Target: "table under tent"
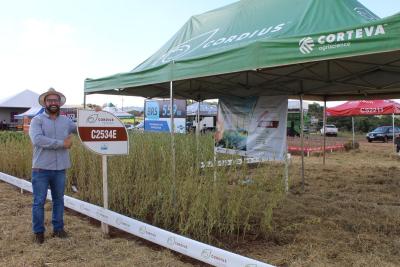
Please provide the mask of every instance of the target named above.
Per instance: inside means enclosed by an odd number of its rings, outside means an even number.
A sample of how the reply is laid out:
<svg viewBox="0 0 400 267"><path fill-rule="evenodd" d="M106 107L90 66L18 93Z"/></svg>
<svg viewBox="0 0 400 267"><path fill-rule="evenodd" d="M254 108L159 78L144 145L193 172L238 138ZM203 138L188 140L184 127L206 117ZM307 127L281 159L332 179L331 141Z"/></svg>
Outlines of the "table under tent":
<svg viewBox="0 0 400 267"><path fill-rule="evenodd" d="M292 98L320 101L329 101L363 99L384 99L400 97L400 13L381 19L356 0L323 1L319 0L281 0L277 1L253 0L243 0L190 18L174 36L154 54L141 64L131 71L101 78L85 80L84 95L101 94L170 98L172 103L174 97L202 101L206 99L216 99L229 96L244 98L251 96L276 96L283 95ZM302 183L304 189L304 151L302 151ZM303 130L300 135L303 141Z"/></svg>

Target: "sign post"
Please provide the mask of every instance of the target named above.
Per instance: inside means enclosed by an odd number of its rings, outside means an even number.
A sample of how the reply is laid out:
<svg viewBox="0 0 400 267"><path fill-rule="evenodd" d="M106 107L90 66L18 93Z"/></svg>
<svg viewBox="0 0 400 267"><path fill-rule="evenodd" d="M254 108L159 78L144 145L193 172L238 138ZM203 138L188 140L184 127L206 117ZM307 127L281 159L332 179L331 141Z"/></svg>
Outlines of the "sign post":
<svg viewBox="0 0 400 267"><path fill-rule="evenodd" d="M102 155L102 165L103 187L103 205L104 209L108 209L108 189L107 166L107 155L125 155L129 153L129 143L127 131L124 125L117 117L110 113L105 111L82 110L78 110L78 134L80 139L86 148L97 154ZM102 222L102 228L103 234L108 235L109 231L108 225Z"/></svg>

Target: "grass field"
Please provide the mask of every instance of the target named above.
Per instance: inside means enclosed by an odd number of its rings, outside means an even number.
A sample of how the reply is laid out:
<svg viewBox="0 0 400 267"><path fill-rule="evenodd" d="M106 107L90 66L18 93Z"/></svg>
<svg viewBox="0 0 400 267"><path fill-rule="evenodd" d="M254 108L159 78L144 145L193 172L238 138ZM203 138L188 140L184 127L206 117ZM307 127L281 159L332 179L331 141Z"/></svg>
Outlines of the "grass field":
<svg viewBox="0 0 400 267"><path fill-rule="evenodd" d="M361 141L359 150L327 154L326 166L322 166L322 158L314 156L305 159L306 169L306 181L305 192L301 191L299 157L293 157L290 167L290 189L288 194L273 210L270 228L262 235L250 230L244 239L240 234L235 240L228 236L219 236L218 243L222 248L278 266L400 266L400 158L392 152L392 145L382 143L369 143ZM89 223L88 219L67 214L67 228L72 230L71 238L63 241L50 239L43 247L38 247L30 243L30 196L21 194L10 186L0 182L0 231L2 235L0 242L0 265L11 262L15 266L32 265L45 266L45 262L55 265L82 266L106 266L112 263L117 266L166 266L203 265L179 256L124 234L115 235L111 239L101 240L99 226ZM267 167L262 168L258 170L266 171Z"/></svg>

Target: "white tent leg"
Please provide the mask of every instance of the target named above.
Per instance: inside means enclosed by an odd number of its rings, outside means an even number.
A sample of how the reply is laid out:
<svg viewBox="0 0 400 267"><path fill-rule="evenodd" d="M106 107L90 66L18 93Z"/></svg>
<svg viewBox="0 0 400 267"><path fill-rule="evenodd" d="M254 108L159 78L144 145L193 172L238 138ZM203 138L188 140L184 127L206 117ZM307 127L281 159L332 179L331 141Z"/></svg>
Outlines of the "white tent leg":
<svg viewBox="0 0 400 267"><path fill-rule="evenodd" d="M84 109L86 109L86 93L84 93L83 106Z"/></svg>
<svg viewBox="0 0 400 267"><path fill-rule="evenodd" d="M301 125L300 129L301 145L301 184L302 190L304 193L305 189L305 185L304 166L304 126L303 107L303 95L300 95L300 117Z"/></svg>
<svg viewBox="0 0 400 267"><path fill-rule="evenodd" d="M197 156L199 153L199 143L200 127L200 108L201 102L202 101L198 100L198 106L196 118L196 146Z"/></svg>
<svg viewBox="0 0 400 267"><path fill-rule="evenodd" d="M175 151L174 131L175 127L174 126L174 108L173 89L173 83L174 82L170 81L170 123L171 129L170 127L171 139L171 145L172 165L172 170L173 180L175 181L176 168Z"/></svg>
<svg viewBox="0 0 400 267"><path fill-rule="evenodd" d="M352 117L352 146L353 150L355 146L355 130L354 117Z"/></svg>
<svg viewBox="0 0 400 267"><path fill-rule="evenodd" d="M395 133L395 115L393 112L392 117L392 131L393 147L395 154L396 152L395 137L396 136Z"/></svg>
<svg viewBox="0 0 400 267"><path fill-rule="evenodd" d="M326 119L327 121L326 114L326 101L324 98L324 102L323 117L323 165L325 165L326 157Z"/></svg>

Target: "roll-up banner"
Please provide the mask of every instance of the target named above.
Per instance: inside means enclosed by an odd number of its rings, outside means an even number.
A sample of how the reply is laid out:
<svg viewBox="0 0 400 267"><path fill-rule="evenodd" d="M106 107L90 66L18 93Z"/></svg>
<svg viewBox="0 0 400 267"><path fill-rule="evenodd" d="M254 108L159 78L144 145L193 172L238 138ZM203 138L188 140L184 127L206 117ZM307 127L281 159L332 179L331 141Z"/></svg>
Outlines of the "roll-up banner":
<svg viewBox="0 0 400 267"><path fill-rule="evenodd" d="M166 99L162 100L145 100L145 114L144 131L155 132L170 132L170 119L171 115L170 110L170 99ZM186 133L186 100L182 100L174 99L174 105L173 109L174 113L174 133Z"/></svg>
<svg viewBox="0 0 400 267"><path fill-rule="evenodd" d="M215 137L216 152L221 153L232 154L268 160L284 161L286 154L286 128L288 96L255 96L246 98L232 97L225 97L219 99L217 123L217 130Z"/></svg>

